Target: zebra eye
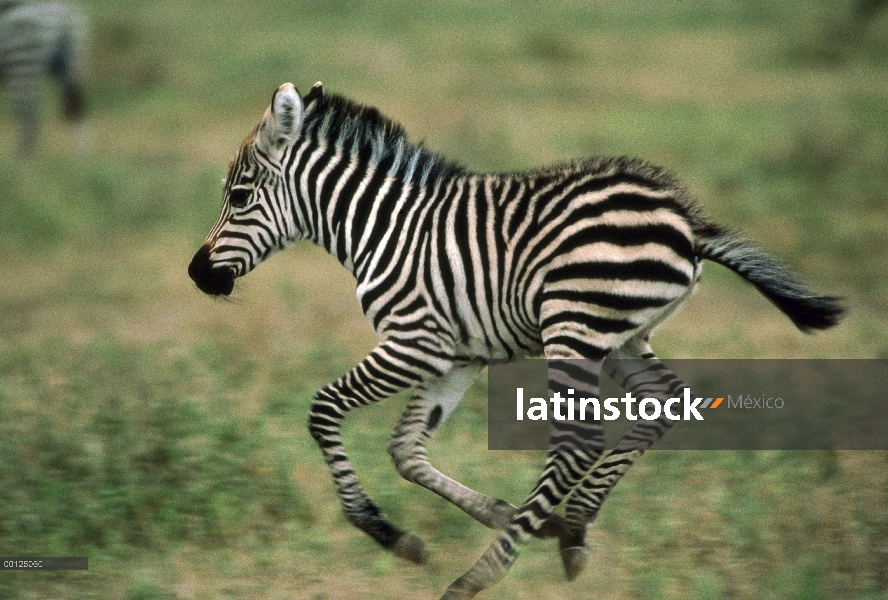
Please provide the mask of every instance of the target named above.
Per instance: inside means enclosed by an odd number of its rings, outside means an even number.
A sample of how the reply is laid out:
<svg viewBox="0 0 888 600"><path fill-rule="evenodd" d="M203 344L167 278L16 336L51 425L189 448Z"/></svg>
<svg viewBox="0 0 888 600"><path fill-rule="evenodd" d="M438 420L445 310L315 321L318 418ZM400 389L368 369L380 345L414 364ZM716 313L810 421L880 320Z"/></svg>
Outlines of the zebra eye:
<svg viewBox="0 0 888 600"><path fill-rule="evenodd" d="M246 206L250 199L251 195L251 191L243 188L235 188L230 190L229 195L229 203L236 208L242 208Z"/></svg>

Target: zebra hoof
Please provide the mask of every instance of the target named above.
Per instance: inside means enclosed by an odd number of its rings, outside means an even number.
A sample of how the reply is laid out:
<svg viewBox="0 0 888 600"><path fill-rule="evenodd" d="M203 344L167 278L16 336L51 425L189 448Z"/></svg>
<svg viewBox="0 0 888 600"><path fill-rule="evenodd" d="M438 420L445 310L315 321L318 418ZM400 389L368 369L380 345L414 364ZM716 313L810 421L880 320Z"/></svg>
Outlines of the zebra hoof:
<svg viewBox="0 0 888 600"><path fill-rule="evenodd" d="M573 581L584 570L588 556L588 549L584 546L577 546L564 549L561 551L561 555L566 577L568 581Z"/></svg>
<svg viewBox="0 0 888 600"><path fill-rule="evenodd" d="M423 542L416 536L409 532L403 532L399 537L393 546L389 549L397 556L418 564L425 564L427 559Z"/></svg>

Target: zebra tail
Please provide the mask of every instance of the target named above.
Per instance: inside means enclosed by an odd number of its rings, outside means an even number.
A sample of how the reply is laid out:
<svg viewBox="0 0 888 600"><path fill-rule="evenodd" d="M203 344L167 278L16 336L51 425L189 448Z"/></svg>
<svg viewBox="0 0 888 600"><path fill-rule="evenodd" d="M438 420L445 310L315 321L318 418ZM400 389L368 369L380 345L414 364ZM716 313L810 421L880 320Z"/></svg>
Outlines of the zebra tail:
<svg viewBox="0 0 888 600"><path fill-rule="evenodd" d="M692 224L696 239L698 256L720 264L734 271L753 285L770 301L786 314L801 331L807 333L832 327L840 321L845 310L837 297L823 296L814 292L787 267L771 255L737 233L708 222L700 222Z"/></svg>

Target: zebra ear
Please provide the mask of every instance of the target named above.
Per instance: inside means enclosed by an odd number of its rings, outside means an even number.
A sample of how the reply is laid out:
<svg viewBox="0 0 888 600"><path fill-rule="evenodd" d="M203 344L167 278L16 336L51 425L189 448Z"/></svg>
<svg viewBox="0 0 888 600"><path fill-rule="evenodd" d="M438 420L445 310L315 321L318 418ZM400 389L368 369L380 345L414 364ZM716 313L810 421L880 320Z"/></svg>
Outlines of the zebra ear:
<svg viewBox="0 0 888 600"><path fill-rule="evenodd" d="M317 81L305 97L306 103L310 103L313 100L317 98L323 97L324 93L321 81L319 81Z"/></svg>
<svg viewBox="0 0 888 600"><path fill-rule="evenodd" d="M285 83L277 89L272 98L271 104L264 115L255 143L258 149L264 153L276 159L280 159L285 148L296 139L302 121L303 105L302 98L292 83Z"/></svg>

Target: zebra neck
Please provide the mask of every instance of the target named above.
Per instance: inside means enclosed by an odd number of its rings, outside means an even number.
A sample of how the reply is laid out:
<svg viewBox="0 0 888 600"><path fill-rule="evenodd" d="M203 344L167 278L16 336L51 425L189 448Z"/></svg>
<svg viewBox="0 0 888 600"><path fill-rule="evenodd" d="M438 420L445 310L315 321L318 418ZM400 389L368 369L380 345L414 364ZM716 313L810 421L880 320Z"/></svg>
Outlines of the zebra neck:
<svg viewBox="0 0 888 600"><path fill-rule="evenodd" d="M305 163L306 172L316 172L312 185L304 185L303 191L313 191L306 197L303 228L307 238L336 258L359 282L386 268L399 254L396 249L416 237L419 224L435 206L446 200L461 181L471 178L467 172L440 174L433 178L417 176L410 164L410 157L391 155L373 165L362 153L348 154L335 150L327 153L327 165L311 164L311 157Z"/></svg>

